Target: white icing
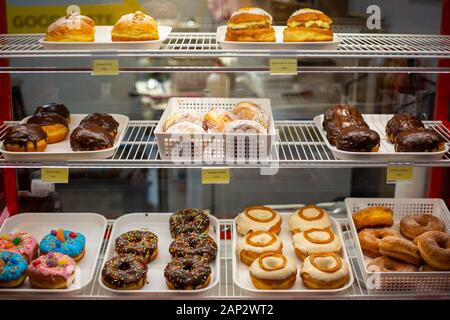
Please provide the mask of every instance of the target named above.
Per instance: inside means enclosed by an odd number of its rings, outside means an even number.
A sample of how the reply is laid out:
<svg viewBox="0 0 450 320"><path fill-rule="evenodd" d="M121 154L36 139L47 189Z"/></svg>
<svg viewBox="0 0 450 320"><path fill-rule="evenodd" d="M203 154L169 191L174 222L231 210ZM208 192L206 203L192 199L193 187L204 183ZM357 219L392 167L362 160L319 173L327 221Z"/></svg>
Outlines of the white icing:
<svg viewBox="0 0 450 320"><path fill-rule="evenodd" d="M200 134L205 133L204 129L199 125L186 121L181 122L177 123L169 128L166 132L166 133L177 134Z"/></svg>
<svg viewBox="0 0 450 320"><path fill-rule="evenodd" d="M246 29L250 27L261 26L265 26L266 23L264 22L244 22L240 23L228 23L228 27L229 27L236 30L242 29Z"/></svg>
<svg viewBox="0 0 450 320"><path fill-rule="evenodd" d="M244 211L238 215L236 222L237 226L237 231L243 235L247 235L251 231L268 231L279 222L281 218L277 212L275 217L272 221L268 222L258 222L252 219L246 215ZM261 219L267 219L273 214L269 211L258 209L256 210L250 210L249 212L251 216Z"/></svg>
<svg viewBox="0 0 450 320"><path fill-rule="evenodd" d="M330 227L331 222L326 211L324 215L321 219L317 220L310 221L302 219L298 214L300 209L291 215L289 219L289 223L291 231L298 230L302 232L312 228L317 228L321 229ZM318 216L319 212L316 208L309 208L303 211L303 215L310 218Z"/></svg>
<svg viewBox="0 0 450 320"><path fill-rule="evenodd" d="M313 266L310 260L310 257L307 257L304 262L301 269L301 273L305 273L310 274L311 278L319 280L328 282L335 281L341 279L345 277L349 274L349 269L348 265L346 261L340 258L342 262L342 267L338 270L332 273L322 271ZM334 257L316 257L315 262L319 264L325 268L331 268L336 265L336 261L335 261Z"/></svg>
<svg viewBox="0 0 450 320"><path fill-rule="evenodd" d="M264 15L270 18L271 23L273 21L272 17L269 13L264 10L260 8L242 8L232 14L231 17L231 18L242 13L246 13L258 15Z"/></svg>
<svg viewBox="0 0 450 320"><path fill-rule="evenodd" d="M259 263L259 259L255 260L250 267L249 272L255 277L259 279L270 280L284 280L288 278L293 274L296 274L297 271L295 261L288 257L286 257L287 261L286 266L281 269L270 271L265 270L260 267ZM275 267L282 264L283 260L278 257L271 256L263 258L263 264L268 267Z"/></svg>
<svg viewBox="0 0 450 320"><path fill-rule="evenodd" d="M330 24L325 22L321 20L312 20L310 21L292 21L288 23L289 25L289 27L297 27L301 26L310 27L316 27L325 29L329 29L330 28Z"/></svg>
<svg viewBox="0 0 450 320"><path fill-rule="evenodd" d="M280 249L282 243L278 236L275 235L276 240L273 244L263 247L250 245L246 240L250 235L247 236L240 240L237 245L237 252L239 253L243 250L251 251L257 253L262 253L267 252L276 251ZM251 241L259 244L263 244L267 243L272 240L271 236L266 233L262 233L251 238Z"/></svg>
<svg viewBox="0 0 450 320"><path fill-rule="evenodd" d="M342 244L340 239L336 234L332 242L323 244L314 243L310 241L304 237L304 232L300 233L296 233L293 237L293 243L295 248L305 253L308 255L312 253L327 252L337 252L342 248ZM315 232L310 232L308 236L313 239L321 241L329 239L330 236L328 232L322 231L313 231Z"/></svg>

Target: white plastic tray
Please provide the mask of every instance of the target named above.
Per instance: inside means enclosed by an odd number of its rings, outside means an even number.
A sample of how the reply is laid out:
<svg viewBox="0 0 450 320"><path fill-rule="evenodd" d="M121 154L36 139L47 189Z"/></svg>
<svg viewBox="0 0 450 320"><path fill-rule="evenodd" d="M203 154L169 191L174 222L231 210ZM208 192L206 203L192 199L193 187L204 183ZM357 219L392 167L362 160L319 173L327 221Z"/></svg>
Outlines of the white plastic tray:
<svg viewBox="0 0 450 320"><path fill-rule="evenodd" d="M304 286L300 274L302 262L296 255L294 247L292 243L292 234L289 226L288 219L293 212L282 212L278 211L282 219L281 231L279 236L283 244L283 254L297 262L297 276L295 284L291 289L285 290L261 290L254 287L249 274L249 266L248 266L241 262L236 250L238 242L244 238L241 235L237 233L236 222L237 216L234 220L233 239L233 251L232 255L233 271L233 280L236 285L249 294L300 294L304 295L321 293L326 294L331 294L341 292L346 290L352 286L354 279L350 261L344 244L344 240L339 223L330 216L331 223L331 228L336 235L338 235L341 240L342 246L342 257L347 262L349 269L349 279L345 286L339 289L323 290L319 290L309 289Z"/></svg>
<svg viewBox="0 0 450 320"><path fill-rule="evenodd" d="M105 159L113 155L115 151L120 145L125 134L129 119L127 116L116 114L110 114L119 124L118 131L112 148L94 151L72 151L70 144L70 135L74 129L78 126L80 122L88 114L71 114L71 121L69 125L69 133L66 138L66 139L60 142L52 144L48 144L46 150L43 152L11 152L6 150L2 141L0 147L0 151L6 160L15 160L19 161L30 160L80 160ZM21 123L26 123L28 117L21 121Z"/></svg>
<svg viewBox="0 0 450 320"><path fill-rule="evenodd" d="M220 162L226 159L237 160L241 160L256 159L252 155L260 159L269 157L276 135L270 100L266 99L242 98L171 98L155 130L155 134L161 158L165 160L181 161L184 160L198 160L197 153L201 155L204 161L216 161ZM192 147L192 151L190 155L176 157L172 156L172 150L175 149L178 142L178 137L169 133L165 133L163 129L168 117L174 113L183 110L194 111L201 115L207 112L212 108L222 109L231 111L236 104L243 101L249 101L257 104L266 111L269 117L269 124L268 133L257 135L257 142L254 134L237 133L233 134L215 133L193 134L189 141L183 141L184 147ZM226 143L233 140L252 136L254 143L246 143L244 148L236 146L236 143ZM264 152L259 153L260 147Z"/></svg>
<svg viewBox="0 0 450 320"><path fill-rule="evenodd" d="M284 26L274 26L276 39L276 42L251 42L229 41L225 41L227 26L218 26L216 34L216 41L226 50L240 50L244 49L265 50L278 50L282 49L289 50L336 50L341 42L341 38L335 34L333 41L313 42L283 42L283 32L286 27Z"/></svg>
<svg viewBox="0 0 450 320"><path fill-rule="evenodd" d="M326 137L326 133L322 127L323 115L321 115L314 117L314 122L326 144L335 157L341 160L368 161L390 161L394 162L409 161L417 161L440 160L449 149L447 143L445 146L445 150L437 152L395 152L394 145L387 140L385 130L387 122L393 117L393 115L387 114L364 114L363 116L370 128L378 133L380 137L380 148L378 152L353 152L338 150L335 146L331 145ZM426 127L427 122L423 121Z"/></svg>
<svg viewBox="0 0 450 320"><path fill-rule="evenodd" d="M119 294L137 294L155 296L178 294L199 294L207 292L217 285L220 279L220 229L219 221L213 216L209 214L210 224L209 235L216 241L218 248L216 259L211 263L212 275L211 282L207 288L196 290L172 290L167 287L164 275L164 268L172 259L168 249L173 240L170 233L169 220L171 213L133 213L124 215L116 220L112 230L101 271L105 263L115 255L115 240L123 233L133 230L145 230L153 232L158 238L158 255L155 260L148 264L147 282L141 290L115 290L104 285L100 271L98 280L101 286L106 290Z"/></svg>
<svg viewBox="0 0 450 320"><path fill-rule="evenodd" d="M131 50L135 49L148 50L156 50L160 48L162 44L167 38L171 32L172 28L168 26L158 26L159 40L145 41L123 41L113 42L111 39L111 31L114 26L95 26L95 38L94 42L59 42L45 41L45 37L38 42L43 43L45 50L112 50L110 49L119 50Z"/></svg>
<svg viewBox="0 0 450 320"><path fill-rule="evenodd" d="M5 289L0 288L0 296L2 293L35 294L75 294L83 290L93 279L96 266L107 225L107 220L102 215L91 213L21 213L8 218L4 223L0 229L0 234L21 231L29 233L39 242L53 229L62 228L82 233L86 239L85 255L77 264L75 281L68 289L33 289L29 284L28 277L25 281L19 288Z"/></svg>
<svg viewBox="0 0 450 320"><path fill-rule="evenodd" d="M350 225L350 231L355 242L356 254L357 259L362 271L363 283L369 291L378 291L399 292L412 291L417 292L446 291L450 291L450 271L428 272L381 272L375 273L367 271L367 265L372 259L364 255L358 239L358 234L352 218L353 213L359 210L372 206L383 206L391 208L394 213L394 223L393 228L399 231L399 224L401 219L406 216L414 214L431 214L442 219L448 233L450 230L450 213L443 200L439 199L405 199L383 198L345 198L348 218Z"/></svg>

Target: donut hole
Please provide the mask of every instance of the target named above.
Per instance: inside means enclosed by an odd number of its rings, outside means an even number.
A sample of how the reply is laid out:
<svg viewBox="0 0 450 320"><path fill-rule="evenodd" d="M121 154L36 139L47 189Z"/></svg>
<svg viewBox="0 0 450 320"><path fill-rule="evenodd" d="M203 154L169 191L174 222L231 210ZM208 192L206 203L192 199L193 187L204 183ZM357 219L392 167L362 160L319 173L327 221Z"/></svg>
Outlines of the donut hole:
<svg viewBox="0 0 450 320"><path fill-rule="evenodd" d="M449 249L450 247L450 243L444 239L437 239L436 242L439 248L444 249Z"/></svg>
<svg viewBox="0 0 450 320"><path fill-rule="evenodd" d="M428 219L416 219L416 223L421 226L424 227L426 227L429 223Z"/></svg>
<svg viewBox="0 0 450 320"><path fill-rule="evenodd" d="M129 262L125 261L121 262L119 266L119 270L124 271L128 270L128 268L129 270L131 266L130 266Z"/></svg>

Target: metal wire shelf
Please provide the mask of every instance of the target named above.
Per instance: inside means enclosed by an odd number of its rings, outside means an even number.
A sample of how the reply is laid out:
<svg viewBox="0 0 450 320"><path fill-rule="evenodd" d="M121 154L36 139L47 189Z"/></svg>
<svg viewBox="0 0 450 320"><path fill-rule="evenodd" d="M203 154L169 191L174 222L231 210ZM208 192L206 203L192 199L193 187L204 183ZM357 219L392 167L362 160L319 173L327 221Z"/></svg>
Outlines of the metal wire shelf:
<svg viewBox="0 0 450 320"><path fill-rule="evenodd" d="M272 168L278 166L282 168L301 168L316 167L321 168L384 167L394 163L369 161L346 161L336 159L326 145L318 130L312 121L277 121L276 126L278 137L269 159L261 161L214 163L196 162L182 164L160 159L159 152L154 133L158 121L130 121L123 142L111 158L102 160L36 161L11 162L0 156L0 167L24 167L29 168L52 167L95 168L115 167L120 168L144 168L148 167L161 168L191 168L214 167L247 168ZM422 167L441 167L450 166L450 152L446 152L442 160L422 161L407 164ZM426 126L436 131L446 143L450 143L450 130L438 121L425 121ZM7 122L0 129L0 141L5 133L8 126L15 122Z"/></svg>
<svg viewBox="0 0 450 320"><path fill-rule="evenodd" d="M282 56L303 57L369 58L373 57L398 58L450 58L450 36L405 34L372 34L350 33L338 33L342 40L337 50L325 50L321 51L305 50L224 50L217 42L215 33L174 33L167 38L160 50L119 50L108 51L108 54L113 54L122 57L199 57L251 57L255 56L270 57ZM89 57L97 52L101 53L102 51L79 50L63 51L45 50L39 40L43 38L44 34L0 34L0 58L25 57Z"/></svg>
<svg viewBox="0 0 450 320"><path fill-rule="evenodd" d="M315 299L393 299L450 299L450 293L425 293L417 294L413 292L409 293L377 293L369 292L360 281L361 277L361 270L356 258L356 250L353 239L350 232L347 232L348 226L346 219L337 219L341 225L344 236L344 242L348 250L351 266L355 280L353 285L347 290L338 294L330 294L304 295L298 294L290 296L285 295L257 296L249 296L233 283L232 262L232 256L234 253L230 236L233 230L233 220L221 220L220 223L225 239L221 239L221 254L220 258L221 278L217 286L204 294L198 295L190 295L186 294L178 295L171 295L169 299L193 299L197 300L202 299L270 299ZM98 279L114 221L109 219L104 241L102 245L99 259L96 265L93 281L80 293L74 296L50 296L40 295L24 296L24 298L31 299L77 299L81 300L94 299L100 299L104 300L115 299L164 299L164 297L157 297L149 295L131 295L123 294L117 295L103 289L98 283ZM18 295L2 296L5 299L17 299Z"/></svg>

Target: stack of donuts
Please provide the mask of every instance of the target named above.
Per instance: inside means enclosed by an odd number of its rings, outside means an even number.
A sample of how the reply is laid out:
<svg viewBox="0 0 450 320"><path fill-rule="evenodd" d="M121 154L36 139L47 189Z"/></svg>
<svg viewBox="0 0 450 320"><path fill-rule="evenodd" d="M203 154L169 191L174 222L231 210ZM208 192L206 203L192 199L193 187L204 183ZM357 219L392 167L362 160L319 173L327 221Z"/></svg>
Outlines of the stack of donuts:
<svg viewBox="0 0 450 320"><path fill-rule="evenodd" d="M450 271L450 234L446 233L445 226L440 218L431 214L413 214L405 216L399 222L399 232L394 224L393 212L391 208L380 206L372 206L353 213L353 220L358 233L360 245L365 256L373 259L368 263L367 268L370 272L415 272Z"/></svg>
<svg viewBox="0 0 450 320"><path fill-rule="evenodd" d="M244 101L235 105L231 111L213 107L203 115L201 115L193 111L180 111L173 114L165 121L163 129L165 133L178 134L192 134L215 133L232 133L263 134L268 132L270 121L269 114L260 106L252 102Z"/></svg>
<svg viewBox="0 0 450 320"><path fill-rule="evenodd" d="M242 262L249 267L249 273L252 283L257 289L266 290L284 290L292 288L297 280L297 262L282 253L286 248L279 236L281 231L282 219L279 213L271 208L263 206L247 208L239 214L236 220L237 232L244 237L237 244L236 252ZM341 257L342 249L342 240L331 230L331 222L327 212L321 208L313 205L309 205L299 209L289 217L290 230L293 235L292 244L296 255L301 262L300 277L305 287L311 289L335 289L343 287L349 278L349 270L348 263Z"/></svg>
<svg viewBox="0 0 450 320"><path fill-rule="evenodd" d="M83 234L61 229L51 230L42 240L39 245L33 236L25 232L16 232L0 235L0 288L15 288L21 286L28 276L30 287L37 289L66 289L74 282L76 275L76 264L84 257L85 251L85 238Z"/></svg>
<svg viewBox="0 0 450 320"><path fill-rule="evenodd" d="M69 125L71 121L70 111L63 103L51 103L46 105L37 107L35 113L27 119L26 123L22 123L9 128L3 138L3 142L6 150L14 152L44 152L49 144L55 144L64 141L69 134ZM114 141L118 131L119 123L110 115L103 113L91 113L82 120L77 128L72 131L70 135L70 144L73 151L90 151L101 150L113 147Z"/></svg>
<svg viewBox="0 0 450 320"><path fill-rule="evenodd" d="M169 245L169 250L172 260L166 266L164 270L164 274L168 288L174 290L196 290L206 288L210 283L212 276L212 271L210 265L216 258L217 250L217 245L213 238L208 235L210 225L210 221L207 213L199 209L188 208L174 212L171 216L169 221L170 227L170 232L174 241Z"/></svg>

